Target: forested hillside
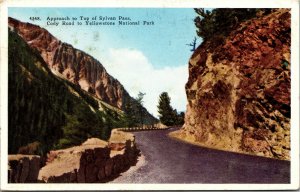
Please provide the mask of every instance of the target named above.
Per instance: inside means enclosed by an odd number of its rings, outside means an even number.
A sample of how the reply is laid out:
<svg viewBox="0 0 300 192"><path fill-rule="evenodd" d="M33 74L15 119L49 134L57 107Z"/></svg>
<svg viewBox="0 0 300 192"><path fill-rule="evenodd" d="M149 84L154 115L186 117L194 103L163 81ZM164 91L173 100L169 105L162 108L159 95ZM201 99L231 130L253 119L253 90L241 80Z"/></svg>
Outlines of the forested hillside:
<svg viewBox="0 0 300 192"><path fill-rule="evenodd" d="M9 50L8 59L9 81L9 88L8 95L9 101L8 115L9 153L15 153L19 152L43 154L50 149L66 147L79 144L90 137L96 137L106 140L110 135L111 128L124 125L123 115L121 111L115 110L107 104L103 105L89 94L70 82L52 74L43 59L37 51L29 47L25 41L14 32L9 31Z"/></svg>

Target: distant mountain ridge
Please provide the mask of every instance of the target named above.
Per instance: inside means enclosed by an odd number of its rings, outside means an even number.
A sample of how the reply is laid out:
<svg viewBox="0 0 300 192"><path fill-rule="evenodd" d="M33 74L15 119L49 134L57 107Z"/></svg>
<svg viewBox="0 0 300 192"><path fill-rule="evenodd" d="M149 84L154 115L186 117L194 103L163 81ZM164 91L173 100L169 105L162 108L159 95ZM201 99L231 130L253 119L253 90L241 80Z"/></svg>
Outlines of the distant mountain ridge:
<svg viewBox="0 0 300 192"><path fill-rule="evenodd" d="M48 65L54 74L59 75L76 85L79 85L83 90L87 91L103 101L124 111L126 103L131 102L138 105L135 99L131 97L120 82L109 74L99 61L84 52L79 50L68 44L60 41L45 29L29 23L25 23L9 17L8 22L10 28L15 31L27 42L29 46L37 50ZM157 120L144 108L143 108L145 123L152 123Z"/></svg>

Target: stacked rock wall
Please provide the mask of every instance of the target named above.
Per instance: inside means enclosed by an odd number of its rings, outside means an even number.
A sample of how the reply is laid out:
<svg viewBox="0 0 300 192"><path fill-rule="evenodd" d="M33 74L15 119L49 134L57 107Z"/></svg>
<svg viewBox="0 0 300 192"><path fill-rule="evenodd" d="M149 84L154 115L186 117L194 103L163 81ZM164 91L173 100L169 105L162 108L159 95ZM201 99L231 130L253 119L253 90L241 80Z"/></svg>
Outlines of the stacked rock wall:
<svg viewBox="0 0 300 192"><path fill-rule="evenodd" d="M120 132L121 131L113 131L109 142L107 142L94 138L89 139L80 146L71 147L71 148L54 151L51 151L48 156L48 163L40 170L38 179L42 182L53 183L85 183L106 182L118 176L122 172L126 171L131 166L136 164L139 151L136 147L134 137L132 134Z"/></svg>
<svg viewBox="0 0 300 192"><path fill-rule="evenodd" d="M8 158L8 182L11 183L32 183L37 182L37 180L40 168L40 157L35 155L9 155Z"/></svg>
<svg viewBox="0 0 300 192"><path fill-rule="evenodd" d="M133 134L121 132L121 131L114 130L112 133L111 138L108 142L95 138L91 138L86 141L82 145L60 150L50 151L47 156L47 161L45 166L40 169L40 156L24 155L9 155L9 162L8 179L9 183L45 182L46 183L97 183L106 182L115 178L121 173L125 171L135 164L140 153L136 146Z"/></svg>

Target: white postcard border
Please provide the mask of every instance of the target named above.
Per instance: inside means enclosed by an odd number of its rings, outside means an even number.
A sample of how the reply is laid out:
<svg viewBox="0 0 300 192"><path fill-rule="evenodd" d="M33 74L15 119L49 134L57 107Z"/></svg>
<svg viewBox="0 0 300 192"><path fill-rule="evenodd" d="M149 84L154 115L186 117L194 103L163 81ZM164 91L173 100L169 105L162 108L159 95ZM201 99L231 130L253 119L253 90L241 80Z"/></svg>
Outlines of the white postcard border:
<svg viewBox="0 0 300 192"><path fill-rule="evenodd" d="M299 0L247 0L243 1L239 0L187 0L183 1L177 0L121 0L72 0L71 3L67 0L60 1L56 0L49 1L31 0L6 0L1 3L0 17L1 23L1 32L0 36L1 50L1 54L0 77L1 81L0 92L0 109L1 143L1 189L4 190L147 190L202 190L270 190L299 189L299 98L299 7ZM7 135L7 122L8 96L7 92L8 88L8 76L7 59L8 49L7 41L8 37L7 24L7 7L99 7L125 7L138 8L140 7L163 8L167 7L172 8L192 8L196 7L213 8L223 8L227 7L234 8L291 8L292 16L292 21L291 70L291 161L291 184L7 184L7 148L8 142Z"/></svg>

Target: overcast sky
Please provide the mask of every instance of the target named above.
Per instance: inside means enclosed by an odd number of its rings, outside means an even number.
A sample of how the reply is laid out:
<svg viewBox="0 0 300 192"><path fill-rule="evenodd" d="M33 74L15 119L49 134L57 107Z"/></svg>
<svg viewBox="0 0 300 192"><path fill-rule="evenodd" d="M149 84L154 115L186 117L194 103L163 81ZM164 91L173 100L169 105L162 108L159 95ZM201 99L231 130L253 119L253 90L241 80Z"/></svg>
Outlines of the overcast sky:
<svg viewBox="0 0 300 192"><path fill-rule="evenodd" d="M153 115L157 116L157 106L159 94L164 91L168 92L171 98L171 105L179 111L185 111L187 101L184 87L188 77L188 61L191 55L190 47L185 44L190 43L196 35L196 31L193 20L195 16L194 10L185 8L152 8L100 8L102 9L93 8L9 8L9 16L24 21L39 25L46 29L59 39L64 42L71 44L75 47L88 53L100 61L110 74L119 80L129 92L131 96L136 97L139 91L146 93L144 100L144 105ZM88 26L84 24L80 26L51 26L47 25L47 17L65 17L63 16L76 17L79 19L80 16L88 17L99 16L117 17L121 16L126 17L130 17L132 21L153 21L155 25L143 26L145 25L133 26ZM41 21L31 21L29 17L40 17ZM198 38L197 46L201 42Z"/></svg>

